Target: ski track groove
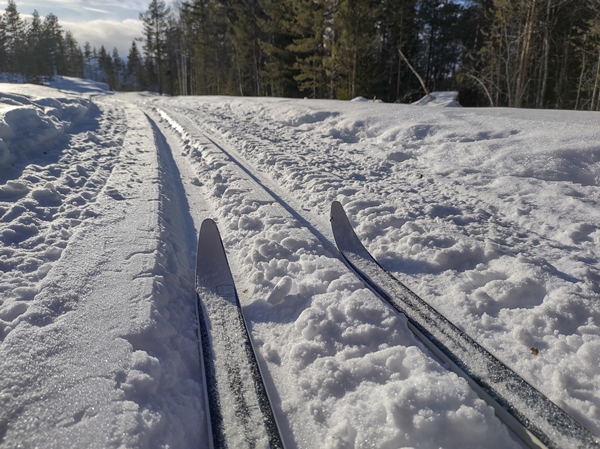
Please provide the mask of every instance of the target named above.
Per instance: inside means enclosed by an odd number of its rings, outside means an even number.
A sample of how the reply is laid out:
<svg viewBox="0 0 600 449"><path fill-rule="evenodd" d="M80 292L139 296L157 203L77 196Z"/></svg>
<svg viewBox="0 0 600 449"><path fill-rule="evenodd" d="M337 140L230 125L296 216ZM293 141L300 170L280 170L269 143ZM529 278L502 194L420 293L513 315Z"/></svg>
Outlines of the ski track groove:
<svg viewBox="0 0 600 449"><path fill-rule="evenodd" d="M333 255L338 261L343 263L349 273L358 277L331 241L331 237L325 237L319 228L323 228L322 220L315 219L313 213L301 214L297 211L305 209L299 206L298 199L287 194L273 183L265 180L267 175L261 173L253 164L249 162L238 152L224 142L217 142L214 138L199 130L197 125L193 123L186 117L175 111L166 112L164 107L155 107L154 112L164 120L172 130L176 132L184 146L189 147L184 152L192 153L195 145L212 147L223 155L225 159L231 162L237 172L254 184L249 190L258 195L268 202L276 203L297 221L319 241L327 255ZM419 342L415 342L422 352L436 360L439 360L431 351ZM292 434L288 427L284 427L286 447L296 447L290 445ZM238 279L243 278L239 274L241 267L234 262L232 269L237 265L238 269L233 271L238 273ZM270 392L275 388L271 381L267 382ZM216 215L222 215L218 209L212 208ZM227 165L217 163L218 169ZM262 369L268 379L268 370ZM278 408L279 404L275 403L274 409ZM251 334L252 323L249 328ZM336 179L342 179L336 175ZM205 192L210 196L211 192ZM280 411L278 417L282 416ZM260 350L256 348L258 354Z"/></svg>
<svg viewBox="0 0 600 449"><path fill-rule="evenodd" d="M356 177L353 162L342 160L343 153L335 151L336 145L329 145L325 151L310 151L312 141L306 139L296 142L280 138L275 142L266 136L276 135L281 125L273 125L263 116L259 127L221 111L194 109L172 106L167 103L160 107L166 107L194 122L192 126L205 130L232 159L270 191L274 192L295 210L294 216L311 229L323 229L322 221L312 213L299 213L308 207L325 215L325 209L336 197L328 194L329 188L347 197L341 198L342 204L347 205L350 219L357 227L357 232L367 247L380 239L380 234L372 228L381 230L394 221L405 223L422 216L429 220L444 220L450 227L445 232L451 241L464 242L476 252L467 254L469 259L510 257L517 256L526 263L529 258L547 268L539 269L541 278L555 277L574 284L583 281L556 268L551 264L562 263L569 246L533 229L531 224L518 222L509 217L485 196L476 197L455 180L429 172L426 167L413 164L405 168L397 169L375 158L367 158L363 173L369 172L363 191L368 194L370 203L367 208L352 200L353 188L342 185L341 180ZM477 335L479 343L492 352L525 379L544 393L547 389L539 381L536 373L520 360L504 356L504 342L496 335L493 341L488 341L487 335L476 326L462 319L460 308L450 308L441 300L443 292L421 290L419 279L430 280L439 269L434 265L407 264L403 258L388 253L380 262L402 280L470 335ZM405 188L391 192L378 188L377 181L390 175ZM323 171L313 177L311 167L333 168L339 172L323 175ZM586 423L585 417L565 403L565 409ZM469 222L480 223L487 217L487 226L471 226ZM277 147L285 148L285 152L292 153L298 157L293 160ZM450 201L458 214L444 205ZM405 205L404 210L398 210L393 203ZM417 177L419 181L405 181L410 176ZM277 184L268 182L267 177L281 182ZM331 244L331 237L326 237L322 242ZM297 188L300 182L304 185L304 189ZM320 231L320 236L330 234ZM366 228L366 221L373 222ZM458 267L459 271L469 267ZM450 249L448 255L454 257Z"/></svg>

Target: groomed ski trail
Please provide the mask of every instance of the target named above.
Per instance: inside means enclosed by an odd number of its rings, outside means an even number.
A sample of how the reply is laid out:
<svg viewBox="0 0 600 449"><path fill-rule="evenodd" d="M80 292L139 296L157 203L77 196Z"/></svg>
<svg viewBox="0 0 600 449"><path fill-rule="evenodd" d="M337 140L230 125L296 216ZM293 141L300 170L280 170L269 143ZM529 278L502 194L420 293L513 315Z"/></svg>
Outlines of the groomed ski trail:
<svg viewBox="0 0 600 449"><path fill-rule="evenodd" d="M377 345L396 345L402 341L423 348L410 334L397 324L398 316L393 319L384 318L390 312L382 308L379 301L345 265L330 240L320 235L321 224L305 226L301 223L307 219L288 212L293 199L271 193L276 189L265 186L252 171L193 125L188 119L173 111L145 108L162 126L164 133L173 146L182 149L174 152L178 165L190 164L196 177L184 185L199 187L207 202L212 204L212 215L221 227L224 246L230 256L230 262L242 305L265 380L287 447L307 447L320 441L328 434L337 441L337 429L319 427L319 423L327 423L328 418L310 418L311 409L301 405L311 399L310 391L302 393L302 385L308 373L303 371L314 362L327 362L303 355L309 347L301 341L290 354L281 354L270 344L261 344L274 332L292 341L298 337L298 322L312 327L310 316L323 306L323 300L308 299L322 295L334 298L342 294L350 295L347 305L360 303L367 315L360 314L353 318L340 316L336 325L350 328L367 324L387 329L380 338L392 329L392 338L375 339L370 331L362 337L351 337L341 334L325 354L335 355L337 346L343 349L351 342L361 341L360 353L367 357L378 352ZM507 432L488 409L485 417L501 442L507 446L514 446ZM470 391L467 402L471 404L476 395ZM309 281L315 274L319 282ZM420 357L427 357L425 348ZM300 395L295 391L300 385Z"/></svg>
<svg viewBox="0 0 600 449"><path fill-rule="evenodd" d="M379 136L374 130L382 117L355 119L331 102L308 101L223 99L219 102L209 101L191 104L156 101L157 106L185 116L253 171L254 176L272 183L287 204L300 205L294 208L323 235L328 236L322 217L328 216L328 205L336 199L344 205L350 219L358 223L357 233L383 265L469 334L478 336L479 343L503 360L528 382L564 406L569 413L597 432L593 411L584 412L578 388L573 385L567 392L556 387L557 378L547 369L551 355L541 363L531 356L531 348L538 345L529 330L572 307L582 307L584 316L594 316L594 302L588 297L598 290L594 261L598 260L590 240L587 257L578 257L564 236L573 225L565 215L558 216L552 226L546 227L543 208L536 214L536 200L568 188L574 192L574 211L593 222L598 213L585 199L595 189L568 183L556 183L525 179L526 174L509 175L511 188L496 191L493 183L496 175L482 171L458 170L447 172L440 166L445 159L452 161L452 149L486 144L491 154L501 146L513 146L523 138L514 138L515 121L501 112L489 111L500 124L498 133L487 131L485 125L476 136L465 133L465 143L461 143L461 125L477 123L488 124L471 111L424 111L417 109L398 111L391 105L382 105L385 110L409 120L408 124L398 126L407 141L395 140L396 134ZM555 337L545 329L537 341ZM434 160L419 148L427 149L442 159ZM491 308L486 314L479 313L480 303ZM490 331L497 324L507 330L501 333ZM526 204L514 192L525 190ZM285 110L282 115L273 116L272 111ZM446 297L463 298L458 301L446 301ZM448 155L436 149L448 147ZM580 298L580 289L585 290L585 299ZM577 363L577 355L571 351L570 355ZM359 111L364 105L352 105ZM586 382L594 384L593 375ZM595 395L590 404L598 403ZM562 362L562 370L570 369Z"/></svg>
<svg viewBox="0 0 600 449"><path fill-rule="evenodd" d="M2 389L0 420L2 445L6 447L157 447L163 445L175 447L198 447L207 432L202 426L204 392L200 379L194 304L192 256L186 238L185 217L173 189L179 179L170 170L151 123L138 107L109 98L97 98L117 112L118 125L127 130L123 140L117 143L118 154L107 180L68 242L62 256L47 274L35 299L0 347L3 369L0 384L11 383L23 388ZM37 392L40 386L54 393L48 399ZM191 228L191 245L195 244L195 231ZM83 261L74 266L72 260Z"/></svg>

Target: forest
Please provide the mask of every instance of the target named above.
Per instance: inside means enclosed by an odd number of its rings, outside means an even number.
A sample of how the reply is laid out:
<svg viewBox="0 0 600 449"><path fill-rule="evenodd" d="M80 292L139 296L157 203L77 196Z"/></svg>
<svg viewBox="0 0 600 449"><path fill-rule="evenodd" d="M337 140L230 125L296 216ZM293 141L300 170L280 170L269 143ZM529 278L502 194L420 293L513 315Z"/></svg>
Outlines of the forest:
<svg viewBox="0 0 600 449"><path fill-rule="evenodd" d="M126 59L121 58L116 50L109 52L102 46L98 51L86 43L82 51L70 32L62 30L52 13L42 20L35 11L31 20L20 20L15 3L11 0L0 22L0 70L36 83L54 75L81 76L106 82L115 90L148 90L171 95L224 95L302 97L346 100L359 96L391 102L409 103L432 91L457 91L462 105L588 110L600 111L600 0L198 0L178 1L167 6L163 0L152 0L140 17L144 24L144 35L133 41Z"/></svg>

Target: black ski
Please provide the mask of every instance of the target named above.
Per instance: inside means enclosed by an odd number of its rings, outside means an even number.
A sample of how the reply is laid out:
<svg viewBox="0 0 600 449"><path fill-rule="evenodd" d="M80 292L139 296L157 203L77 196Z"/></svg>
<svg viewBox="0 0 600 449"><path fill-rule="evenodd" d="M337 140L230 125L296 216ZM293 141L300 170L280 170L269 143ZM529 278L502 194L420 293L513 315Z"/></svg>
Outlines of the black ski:
<svg viewBox="0 0 600 449"><path fill-rule="evenodd" d="M264 448L279 449L284 447L256 358L244 319L227 259L217 226L213 220L207 219L202 224L199 236L196 266L197 311L200 334L200 352L207 397L209 439L214 449L229 448Z"/></svg>
<svg viewBox="0 0 600 449"><path fill-rule="evenodd" d="M570 448L600 448L599 439L574 419L468 336L379 265L358 239L340 203L336 201L331 205L331 223L334 236L338 248L347 262L371 289L398 311L406 316L410 328L426 346L459 375L467 380L471 387L490 405L495 409L497 415L530 447L559 449Z"/></svg>

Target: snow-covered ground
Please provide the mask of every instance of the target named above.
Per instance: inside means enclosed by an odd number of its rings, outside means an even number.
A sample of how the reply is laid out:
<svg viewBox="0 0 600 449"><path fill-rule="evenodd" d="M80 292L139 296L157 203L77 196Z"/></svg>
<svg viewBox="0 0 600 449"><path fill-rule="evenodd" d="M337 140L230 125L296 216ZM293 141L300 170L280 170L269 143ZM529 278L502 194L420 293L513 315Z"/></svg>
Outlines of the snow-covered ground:
<svg viewBox="0 0 600 449"><path fill-rule="evenodd" d="M408 330L405 319L381 302L338 258L329 224L329 206L339 199L365 245L382 265L487 349L592 431L600 436L600 130L597 113L495 109L438 108L359 102L219 97L166 98L148 94L104 94L102 86L71 80L58 88L0 84L0 447L17 447L205 447L207 434L196 330L193 277L197 231L206 216L216 219L287 448L519 448L523 445L463 381L440 365Z"/></svg>

